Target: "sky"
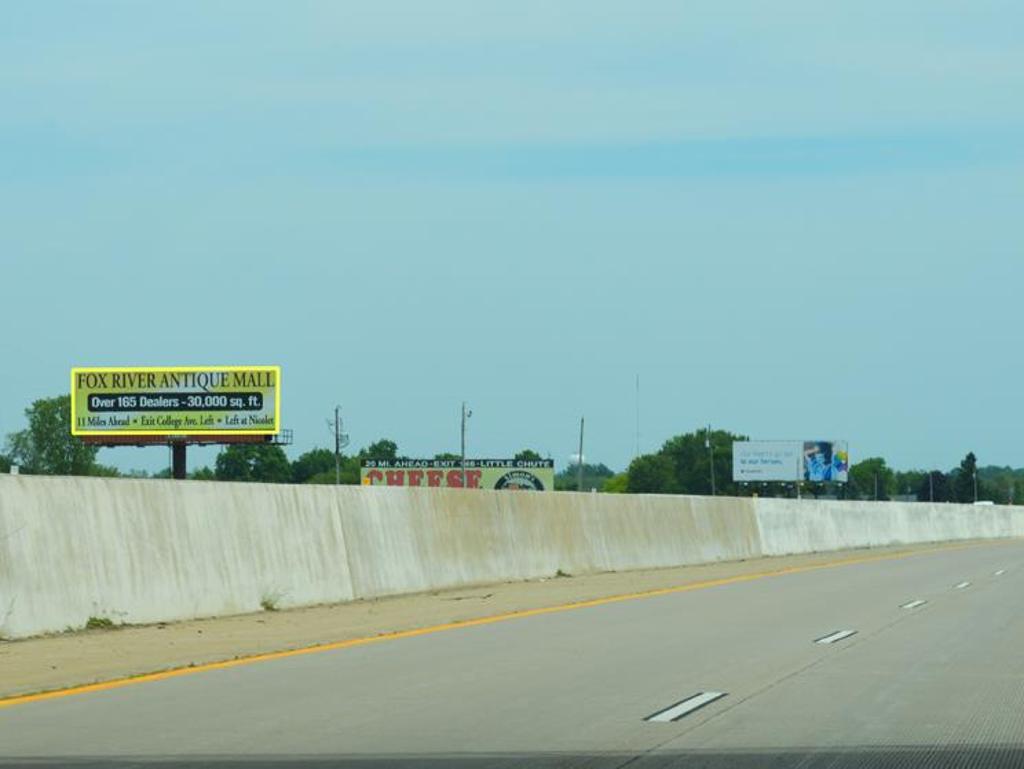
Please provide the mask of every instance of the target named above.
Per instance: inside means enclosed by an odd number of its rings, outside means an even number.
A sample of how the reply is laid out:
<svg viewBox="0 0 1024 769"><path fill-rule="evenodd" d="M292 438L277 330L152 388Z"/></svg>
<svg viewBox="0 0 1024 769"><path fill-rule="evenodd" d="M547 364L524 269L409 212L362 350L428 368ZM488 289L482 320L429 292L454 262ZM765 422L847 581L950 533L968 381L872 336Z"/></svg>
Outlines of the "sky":
<svg viewBox="0 0 1024 769"><path fill-rule="evenodd" d="M845 439L854 459L882 455L896 468L950 468L972 449L982 464L1024 466L1016 408L1024 372L1017 336L1022 319L1024 163L1024 5L1006 1L816 2L481 2L58 2L9 0L0 33L0 436L25 427L24 408L37 398L65 393L71 366L281 364L283 421L296 435L289 456L333 441L325 422L339 403L354 449L386 436L412 457L459 450L460 402L469 402L468 455L503 457L530 446L565 466L586 417L585 456L621 471L639 449L650 453L674 435L708 424L759 439ZM166 448L103 450L103 463L155 471L167 466ZM192 452L189 464L212 464L216 451Z"/></svg>

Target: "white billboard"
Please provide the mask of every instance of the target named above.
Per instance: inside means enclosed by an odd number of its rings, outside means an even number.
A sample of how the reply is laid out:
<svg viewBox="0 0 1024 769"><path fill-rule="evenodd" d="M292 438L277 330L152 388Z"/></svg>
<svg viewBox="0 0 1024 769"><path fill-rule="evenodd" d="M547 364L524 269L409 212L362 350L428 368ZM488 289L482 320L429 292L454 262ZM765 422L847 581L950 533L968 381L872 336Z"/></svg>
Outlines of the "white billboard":
<svg viewBox="0 0 1024 769"><path fill-rule="evenodd" d="M737 482L844 482L848 481L849 457L846 441L745 441L733 443L733 480Z"/></svg>
<svg viewBox="0 0 1024 769"><path fill-rule="evenodd" d="M764 482L777 481L794 482L802 477L803 443L794 441L746 441L733 443L733 480L737 482Z"/></svg>

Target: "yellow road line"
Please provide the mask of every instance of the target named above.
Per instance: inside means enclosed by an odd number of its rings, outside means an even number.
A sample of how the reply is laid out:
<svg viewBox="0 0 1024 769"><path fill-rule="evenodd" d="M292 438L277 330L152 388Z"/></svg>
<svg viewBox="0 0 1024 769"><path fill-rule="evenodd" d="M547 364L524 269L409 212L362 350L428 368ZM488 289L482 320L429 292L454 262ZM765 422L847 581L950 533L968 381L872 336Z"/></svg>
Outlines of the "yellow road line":
<svg viewBox="0 0 1024 769"><path fill-rule="evenodd" d="M224 661L170 669L165 671L26 695L21 695L0 699L0 708L76 695L109 690L136 684L163 680L176 677L302 655L344 649L387 641L420 636L456 629L492 624L505 621L697 590L822 569L880 561L900 559L917 555L977 546L990 543L971 543L936 547L912 551L842 559L803 566L798 566L702 581L670 587L605 597L534 609L515 611L481 618L459 621L410 630L385 633L378 635L316 645L289 650L252 655Z"/></svg>

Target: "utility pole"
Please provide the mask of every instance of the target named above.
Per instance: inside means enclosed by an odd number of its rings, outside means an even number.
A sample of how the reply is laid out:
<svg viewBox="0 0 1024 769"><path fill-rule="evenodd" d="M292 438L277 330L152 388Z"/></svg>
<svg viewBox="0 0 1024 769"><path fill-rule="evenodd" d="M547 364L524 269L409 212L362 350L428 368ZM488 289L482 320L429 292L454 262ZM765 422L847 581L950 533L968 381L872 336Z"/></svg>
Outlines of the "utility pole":
<svg viewBox="0 0 1024 769"><path fill-rule="evenodd" d="M878 475L876 471L874 474L874 501L878 501Z"/></svg>
<svg viewBox="0 0 1024 769"><path fill-rule="evenodd" d="M929 501L934 504L934 471L930 471L928 476L929 480Z"/></svg>
<svg viewBox="0 0 1024 769"><path fill-rule="evenodd" d="M336 406L334 412L334 417L333 421L327 420L328 429L333 433L335 441L335 466L336 474L335 485L340 485L341 454L341 450L347 446L349 442L349 436L343 432L343 423L340 416L340 406Z"/></svg>
<svg viewBox="0 0 1024 769"><path fill-rule="evenodd" d="M583 492L583 466L584 456L583 452L584 442L584 417L581 416L580 425L579 450L577 457L578 461L577 466L577 490Z"/></svg>
<svg viewBox="0 0 1024 769"><path fill-rule="evenodd" d="M976 466L973 472L973 490L974 502L977 503L978 501L978 486L977 471Z"/></svg>
<svg viewBox="0 0 1024 769"><path fill-rule="evenodd" d="M707 427L706 438L706 447L709 452L710 475L711 493L712 496L716 496L716 487L714 463L714 451L711 436L711 427L710 423Z"/></svg>
<svg viewBox="0 0 1024 769"><path fill-rule="evenodd" d="M467 419L472 416L472 411L468 409L465 401L463 400L461 414L461 457L460 464L462 488L466 488L465 460L466 462L466 435Z"/></svg>

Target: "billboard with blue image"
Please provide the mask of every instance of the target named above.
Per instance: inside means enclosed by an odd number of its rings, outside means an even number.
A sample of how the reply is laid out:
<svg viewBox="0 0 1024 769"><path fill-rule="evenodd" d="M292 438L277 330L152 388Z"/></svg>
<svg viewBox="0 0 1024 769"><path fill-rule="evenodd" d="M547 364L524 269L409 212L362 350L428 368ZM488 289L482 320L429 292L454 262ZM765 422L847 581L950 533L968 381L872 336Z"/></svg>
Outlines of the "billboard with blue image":
<svg viewBox="0 0 1024 769"><path fill-rule="evenodd" d="M803 476L802 480L810 482L847 482L849 467L849 454L846 442L830 441L805 441L803 445Z"/></svg>

